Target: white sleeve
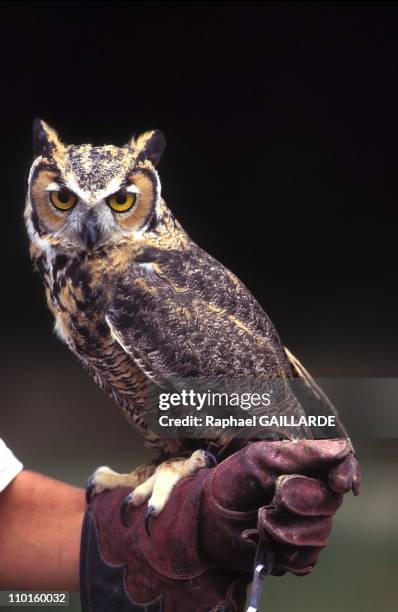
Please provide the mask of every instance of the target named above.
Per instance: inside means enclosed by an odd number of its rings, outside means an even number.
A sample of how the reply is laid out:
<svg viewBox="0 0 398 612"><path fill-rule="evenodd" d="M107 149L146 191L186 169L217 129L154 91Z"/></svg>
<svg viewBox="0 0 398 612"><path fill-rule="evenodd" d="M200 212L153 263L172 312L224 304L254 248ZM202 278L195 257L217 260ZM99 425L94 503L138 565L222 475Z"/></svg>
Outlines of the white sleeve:
<svg viewBox="0 0 398 612"><path fill-rule="evenodd" d="M0 437L0 492L16 477L23 468L22 463L15 457L11 451L5 444Z"/></svg>

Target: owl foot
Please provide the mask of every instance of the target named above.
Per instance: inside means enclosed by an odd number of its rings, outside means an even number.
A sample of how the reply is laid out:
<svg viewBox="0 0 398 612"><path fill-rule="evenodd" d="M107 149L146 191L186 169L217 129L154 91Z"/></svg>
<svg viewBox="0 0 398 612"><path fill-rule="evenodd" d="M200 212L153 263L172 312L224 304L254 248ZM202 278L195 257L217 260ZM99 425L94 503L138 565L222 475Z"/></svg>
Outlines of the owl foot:
<svg viewBox="0 0 398 612"><path fill-rule="evenodd" d="M131 502L135 506L141 506L144 502L148 500L148 507L144 515L145 529L150 536L149 525L150 518L158 516L164 508L173 488L182 478L193 475L201 469L214 466L217 462L213 454L203 450L197 450L188 459L178 458L167 460L160 464L150 478L135 488L123 501L120 509L121 519L124 525L129 526L126 517L126 511Z"/></svg>
<svg viewBox="0 0 398 612"><path fill-rule="evenodd" d="M110 490L119 487L123 487L127 486L132 488L136 487L147 480L153 473L156 469L154 465L143 465L130 473L124 474L118 473L106 466L99 467L87 481L85 486L87 503L89 503L93 496L100 493L105 490Z"/></svg>

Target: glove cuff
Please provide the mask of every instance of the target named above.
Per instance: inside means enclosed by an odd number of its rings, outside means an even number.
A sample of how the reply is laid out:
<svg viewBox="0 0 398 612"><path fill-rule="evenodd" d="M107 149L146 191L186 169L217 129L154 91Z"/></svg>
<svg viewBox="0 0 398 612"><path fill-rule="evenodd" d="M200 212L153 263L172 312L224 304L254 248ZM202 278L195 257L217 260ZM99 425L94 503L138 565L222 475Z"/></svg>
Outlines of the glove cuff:
<svg viewBox="0 0 398 612"><path fill-rule="evenodd" d="M127 490L108 492L95 496L86 512L82 529L80 583L82 612L186 612L189 608L199 612L240 612L244 609L247 587L251 577L236 570L221 569L209 564L198 548L202 549L198 528L192 532L192 522L201 523L200 515L195 514L197 506L195 480L186 479L186 486L190 485L191 491L185 491L179 505L180 522L176 521L176 507L171 520L166 520L170 503L159 518L152 521L150 537L145 532L143 515L145 508L132 508L129 515L130 527L126 527L121 524L118 510Z"/></svg>
<svg viewBox="0 0 398 612"><path fill-rule="evenodd" d="M153 601L143 604L137 603L132 599L127 590L127 565L123 563L117 564L108 562L101 553L99 528L94 511L89 507L85 514L82 530L80 565L80 595L82 612L161 612L163 608L163 596L159 595Z"/></svg>

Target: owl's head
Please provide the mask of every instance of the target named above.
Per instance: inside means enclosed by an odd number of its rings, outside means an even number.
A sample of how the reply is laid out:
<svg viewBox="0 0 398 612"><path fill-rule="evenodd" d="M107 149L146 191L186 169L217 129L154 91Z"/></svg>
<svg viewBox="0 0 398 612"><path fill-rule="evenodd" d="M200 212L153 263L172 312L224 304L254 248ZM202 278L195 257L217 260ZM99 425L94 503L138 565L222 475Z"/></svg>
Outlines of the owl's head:
<svg viewBox="0 0 398 612"><path fill-rule="evenodd" d="M156 168L165 147L164 135L156 130L144 133L137 138L132 137L126 145L120 147L109 145L96 147L88 144L75 146L62 143L56 132L43 121L36 118L33 125L33 142L35 158L30 171L25 216L30 238L62 246L67 249L94 250L109 243L129 237L140 238L147 229L156 222L160 199L160 183Z"/></svg>

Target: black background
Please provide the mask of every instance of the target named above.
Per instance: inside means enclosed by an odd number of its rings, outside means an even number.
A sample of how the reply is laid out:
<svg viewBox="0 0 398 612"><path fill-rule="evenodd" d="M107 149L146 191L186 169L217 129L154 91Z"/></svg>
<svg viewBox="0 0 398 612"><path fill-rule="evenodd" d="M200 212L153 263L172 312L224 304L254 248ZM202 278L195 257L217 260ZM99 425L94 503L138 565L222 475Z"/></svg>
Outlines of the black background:
<svg viewBox="0 0 398 612"><path fill-rule="evenodd" d="M124 144L133 132L158 127L165 132L169 145L159 168L165 199L192 238L241 277L269 313L286 344L298 352L317 375L397 375L398 367L396 356L398 294L396 281L398 96L397 81L397 7L393 4L373 3L87 2L4 2L0 6L1 102L1 137L2 314L3 332L22 335L27 328L48 337L51 326L39 280L32 275L22 217L28 170L31 162L31 122L36 115L48 121L67 143Z"/></svg>

